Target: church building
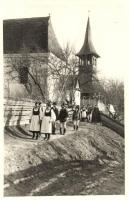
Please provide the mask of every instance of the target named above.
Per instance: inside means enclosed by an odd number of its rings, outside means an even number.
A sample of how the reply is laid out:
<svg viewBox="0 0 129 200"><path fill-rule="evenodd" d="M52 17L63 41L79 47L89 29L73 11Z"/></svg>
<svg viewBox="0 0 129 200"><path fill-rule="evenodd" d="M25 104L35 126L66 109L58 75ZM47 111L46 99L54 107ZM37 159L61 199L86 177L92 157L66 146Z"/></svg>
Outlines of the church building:
<svg viewBox="0 0 129 200"><path fill-rule="evenodd" d="M54 85L56 81L49 72L48 68L49 60L55 58L59 60L64 60L62 50L59 44L53 29L51 21L50 16L45 17L28 18L14 19L3 20L3 35L4 69L4 97L27 97L34 98L42 94L44 100L50 99L55 100L56 91L54 89Z"/></svg>

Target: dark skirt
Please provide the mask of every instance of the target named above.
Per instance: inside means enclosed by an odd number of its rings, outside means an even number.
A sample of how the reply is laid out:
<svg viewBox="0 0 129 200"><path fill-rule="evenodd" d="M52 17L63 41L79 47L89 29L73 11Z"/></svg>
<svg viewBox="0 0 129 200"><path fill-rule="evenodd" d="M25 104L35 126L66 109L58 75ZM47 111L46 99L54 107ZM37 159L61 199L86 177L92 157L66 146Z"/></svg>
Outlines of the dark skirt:
<svg viewBox="0 0 129 200"><path fill-rule="evenodd" d="M97 123L101 121L100 117L100 113L98 109L94 109L92 113L92 121L93 123Z"/></svg>

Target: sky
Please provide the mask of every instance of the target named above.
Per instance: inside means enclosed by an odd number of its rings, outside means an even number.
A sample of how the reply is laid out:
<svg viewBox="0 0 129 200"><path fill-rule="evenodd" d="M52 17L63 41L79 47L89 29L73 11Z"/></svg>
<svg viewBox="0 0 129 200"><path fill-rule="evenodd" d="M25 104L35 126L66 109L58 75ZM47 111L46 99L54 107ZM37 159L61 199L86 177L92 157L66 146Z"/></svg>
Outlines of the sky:
<svg viewBox="0 0 129 200"><path fill-rule="evenodd" d="M53 27L58 40L63 48L68 41L77 53L83 45L88 15L89 15L90 19L93 43L97 52L101 56L98 60L98 64L97 68L98 72L98 76L101 78L124 80L127 73L128 63L128 49L129 21L128 23L129 16L127 7L128 5L127 1L123 0L59 0L21 0L4 0L3 2L2 15L3 19L15 18L38 17L42 17L47 16L50 14Z"/></svg>

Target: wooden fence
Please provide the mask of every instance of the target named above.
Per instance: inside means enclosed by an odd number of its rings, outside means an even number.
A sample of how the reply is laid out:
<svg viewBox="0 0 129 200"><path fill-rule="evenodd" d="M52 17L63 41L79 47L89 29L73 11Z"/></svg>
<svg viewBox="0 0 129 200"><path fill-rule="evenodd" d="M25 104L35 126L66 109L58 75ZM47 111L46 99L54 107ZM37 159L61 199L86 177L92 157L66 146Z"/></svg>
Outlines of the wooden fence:
<svg viewBox="0 0 129 200"><path fill-rule="evenodd" d="M34 105L34 101L32 100L17 100L5 99L4 102L4 122L5 126L9 126L24 125L29 123L30 113Z"/></svg>

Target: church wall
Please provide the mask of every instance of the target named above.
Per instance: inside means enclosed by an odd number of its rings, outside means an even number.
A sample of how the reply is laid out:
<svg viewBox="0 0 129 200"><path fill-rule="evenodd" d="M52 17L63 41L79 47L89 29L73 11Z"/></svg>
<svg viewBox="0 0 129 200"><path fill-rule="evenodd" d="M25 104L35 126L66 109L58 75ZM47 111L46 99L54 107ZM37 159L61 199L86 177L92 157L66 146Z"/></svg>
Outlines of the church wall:
<svg viewBox="0 0 129 200"><path fill-rule="evenodd" d="M4 54L4 96L7 97L30 97L32 94L33 96L36 91L38 93L35 95L40 95L40 93L39 93L36 86L30 78L28 80L32 85L32 91L29 90L24 86L28 84L25 84L21 83L18 70L15 70L14 65L15 65L20 68L21 67L19 63L22 58L22 55L20 54ZM27 59L29 60L30 72L36 76L40 81L40 85L41 83L43 88L44 86L44 90L45 92L46 82L46 77L45 73L47 73L46 69L47 67L48 54L46 53L37 53L39 54L32 53L34 54L29 54Z"/></svg>
<svg viewBox="0 0 129 200"><path fill-rule="evenodd" d="M50 70L50 65L54 65L55 60L57 62L56 66L60 63L60 59L55 56L54 54L50 53L32 53L34 54L29 54L27 58L29 60L29 64L30 70L29 68L30 73L34 75L36 77L42 88L45 96L45 102L49 99L53 101L57 101L60 95L59 92L58 88L59 84L59 80L56 76L52 75L52 73ZM40 99L41 95L37 87L29 76L28 77L28 82L32 84L32 91L28 90L26 87L27 84L20 83L19 73L18 72L13 66L15 63L18 67L22 67L19 64L20 60L21 60L23 55L19 54L4 54L4 97L14 97L25 98L23 97L35 98L35 97Z"/></svg>

